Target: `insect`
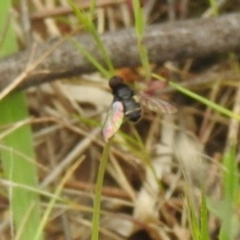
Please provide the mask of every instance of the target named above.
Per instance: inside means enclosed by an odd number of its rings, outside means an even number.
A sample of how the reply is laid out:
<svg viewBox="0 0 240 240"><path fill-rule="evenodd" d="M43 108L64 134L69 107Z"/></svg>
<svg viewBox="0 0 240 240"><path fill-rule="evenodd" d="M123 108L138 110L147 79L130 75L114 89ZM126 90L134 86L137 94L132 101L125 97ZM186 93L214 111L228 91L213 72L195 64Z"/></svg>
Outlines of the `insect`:
<svg viewBox="0 0 240 240"><path fill-rule="evenodd" d="M124 82L122 78L118 76L113 76L109 81L109 87L111 88L113 96L113 101L108 111L106 119L103 126L102 132L104 139L106 142L117 132L121 125L125 117L132 122L137 122L141 118L142 114L142 105L155 112L167 113L171 114L177 112L177 110L174 106L167 102L161 99L155 98L143 92L136 94L133 89L132 89L126 84Z"/></svg>

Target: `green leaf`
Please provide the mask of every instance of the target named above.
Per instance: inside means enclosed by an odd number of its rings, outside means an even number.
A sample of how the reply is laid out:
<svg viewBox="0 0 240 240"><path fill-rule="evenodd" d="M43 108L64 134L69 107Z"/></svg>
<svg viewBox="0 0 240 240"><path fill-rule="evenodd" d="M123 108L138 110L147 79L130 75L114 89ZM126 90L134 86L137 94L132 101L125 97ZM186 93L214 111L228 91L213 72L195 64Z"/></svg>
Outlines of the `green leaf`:
<svg viewBox="0 0 240 240"><path fill-rule="evenodd" d="M1 160L5 178L11 183L20 184L33 189L38 189L36 164L34 163L35 157L32 138L31 129L29 125L23 125L5 136L1 141ZM15 224L11 224L13 232L16 233L16 239L22 240L33 239L38 225L40 221L40 208L39 197L37 193L26 188L18 188L10 185L9 194L10 211L11 221ZM9 95L0 101L0 126L2 127L10 124L14 124L28 118L28 112L24 94L20 92L16 92ZM14 32L11 27L10 15L11 1L6 0L1 2L0 25L1 33L3 34L2 28L3 29L7 27L6 35L2 36L4 39L1 46L0 55L4 56L18 51L17 46L17 41ZM43 239L42 232L39 239Z"/></svg>

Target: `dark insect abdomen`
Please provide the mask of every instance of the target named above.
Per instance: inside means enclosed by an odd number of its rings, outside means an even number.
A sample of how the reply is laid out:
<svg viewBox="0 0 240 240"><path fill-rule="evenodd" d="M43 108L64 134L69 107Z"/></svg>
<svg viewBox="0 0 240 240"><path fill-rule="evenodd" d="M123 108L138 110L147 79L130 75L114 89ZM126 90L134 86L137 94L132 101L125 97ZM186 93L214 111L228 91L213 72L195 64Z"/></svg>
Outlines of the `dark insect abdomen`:
<svg viewBox="0 0 240 240"><path fill-rule="evenodd" d="M134 98L130 98L132 99L124 100L122 101L124 108L124 113L125 117L126 117L131 121L135 122L139 120L141 118L141 114L142 110L141 111L141 106Z"/></svg>

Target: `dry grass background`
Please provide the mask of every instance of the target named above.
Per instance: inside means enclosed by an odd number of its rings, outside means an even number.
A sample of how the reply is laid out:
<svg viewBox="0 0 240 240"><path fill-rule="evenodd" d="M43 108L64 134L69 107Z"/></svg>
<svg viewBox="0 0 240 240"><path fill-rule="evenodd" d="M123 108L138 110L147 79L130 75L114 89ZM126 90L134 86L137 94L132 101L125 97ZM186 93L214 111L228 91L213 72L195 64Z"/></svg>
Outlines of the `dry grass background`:
<svg viewBox="0 0 240 240"><path fill-rule="evenodd" d="M148 112L136 126L126 123L122 126L122 131L134 137L136 128L144 144L144 149L118 133L112 146L103 191L101 229L102 239L192 239L187 221L185 189L190 189L197 209L200 192L199 186L204 178L208 194L217 198L221 196L219 175L222 170L221 161L229 136L228 132L232 125L228 119L167 87L159 90L159 94L175 104L178 108L178 114L171 116L161 116ZM82 159L81 164L66 183L61 196L72 201L67 203L56 204L46 229L46 239L89 239L91 235L91 209L94 195L93 190L104 143L100 133L106 110L112 100L106 80L97 72L62 81L56 81L27 89L27 94L30 113L34 118L33 123L34 139L39 167L39 177L42 188L54 191L63 175L76 160ZM157 72L168 78L185 84L192 90L228 108L239 105L239 73L237 56L229 57L223 56L210 59L192 59L176 63L167 63L163 66L153 66ZM26 0L21 2L26 8L26 12L22 13L20 5L16 4L12 12L20 45L24 48L28 47L32 41L42 42L48 38L83 31L66 0L53 1L31 0L27 6ZM182 0L170 2L150 0L144 2L144 13L148 24L197 17L207 17L212 15L207 1ZM99 33L133 26L134 22L131 1L123 0L98 0L95 23ZM134 69L117 69L118 74L124 77L128 82L142 80L144 74L141 68ZM212 240L216 238L219 227L219 221L214 215L210 215L209 225ZM231 11L232 6L230 1L225 1L220 8L222 12ZM8 226L1 225L1 239L7 239ZM0 196L1 212L4 213L7 207L7 200ZM76 4L87 10L90 1L80 0ZM156 175L154 176L148 162L152 163ZM29 22L32 27L31 31L27 30ZM22 14L26 14L21 23ZM186 174L184 179L181 169ZM43 208L46 207L42 199ZM0 218L5 219L2 213Z"/></svg>

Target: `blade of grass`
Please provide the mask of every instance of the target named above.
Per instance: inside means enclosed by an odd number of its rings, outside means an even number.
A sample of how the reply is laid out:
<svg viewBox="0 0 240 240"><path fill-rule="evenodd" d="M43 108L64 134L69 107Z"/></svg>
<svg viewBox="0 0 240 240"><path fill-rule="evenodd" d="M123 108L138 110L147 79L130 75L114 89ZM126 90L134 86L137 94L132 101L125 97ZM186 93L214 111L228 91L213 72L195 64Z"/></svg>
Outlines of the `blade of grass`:
<svg viewBox="0 0 240 240"><path fill-rule="evenodd" d="M209 0L211 10L213 15L216 16L218 15L218 5L216 0Z"/></svg>
<svg viewBox="0 0 240 240"><path fill-rule="evenodd" d="M101 201L101 196L103 183L104 175L107 163L109 152L110 147L111 143L111 139L105 146L103 152L102 156L101 156L99 169L97 179L95 190L94 207L93 211L92 226L92 233L91 240L98 240L99 234L100 215Z"/></svg>
<svg viewBox="0 0 240 240"><path fill-rule="evenodd" d="M233 209L235 200L236 201L238 189L238 182L237 171L238 173L236 158L236 146L237 145L233 144L226 153L223 159L223 164L226 169L223 174L223 187L225 196L223 201L224 207L223 205L222 223L220 231L219 239L221 240L225 240L234 239L233 234L233 220L234 216Z"/></svg>
<svg viewBox="0 0 240 240"><path fill-rule="evenodd" d="M200 232L199 222L198 222L196 214L194 210L194 207L190 196L190 192L186 191L188 192L187 197L187 204L186 209L188 216L188 220L190 227L190 228L192 235L193 240L199 240Z"/></svg>
<svg viewBox="0 0 240 240"><path fill-rule="evenodd" d="M192 235L192 238L195 240L209 240L208 221L206 198L204 187L202 187L201 207L200 217L200 221L199 222L198 219L194 210L194 208L191 197L189 196L190 192L188 192L188 197L187 195L188 203L188 219Z"/></svg>
<svg viewBox="0 0 240 240"><path fill-rule="evenodd" d="M5 178L15 183L18 183L29 186L33 188L37 188L37 173L36 166L22 157L25 155L32 159L35 159L31 131L29 125L25 125L3 138L0 143L15 151L3 150L1 152L1 159ZM10 205L11 216L16 230L12 229L12 238L15 231L17 233L17 238L21 240L33 239L37 227L40 220L40 207L38 194L34 192L25 189L10 187L9 193L10 197L9 201ZM0 121L0 126L12 123L15 123L24 119L28 118L28 114L24 96L23 93L18 92L10 95L0 101L0 110L1 114ZM3 56L14 53L18 50L15 34L11 27L10 23L0 50L0 55ZM8 18L8 14L11 7L11 1L6 1L1 2L0 27L2 29ZM22 156L14 154L14 152L18 152L22 154ZM42 233L40 239L43 239Z"/></svg>
<svg viewBox="0 0 240 240"><path fill-rule="evenodd" d="M224 171L223 178L224 189L225 197L229 199L233 202L234 202L237 196L238 188L238 172L236 158L236 146L235 144L231 146L229 150L225 155L223 159L223 166L225 167L226 171Z"/></svg>
<svg viewBox="0 0 240 240"><path fill-rule="evenodd" d="M144 44L144 40L143 38L145 26L145 22L144 17L143 10L140 6L140 1L138 0L134 0L132 1L133 5L134 14L135 22L135 29L137 37L138 44L138 48L140 56L141 61L146 74L146 79L150 79L151 74L151 70L149 62L147 50Z"/></svg>
<svg viewBox="0 0 240 240"><path fill-rule="evenodd" d="M94 17L94 12L96 8L96 0L91 0L90 11L90 15L92 20Z"/></svg>
<svg viewBox="0 0 240 240"><path fill-rule="evenodd" d="M95 41L103 57L108 68L109 73L107 76L108 78L112 76L113 76L115 71L111 61L98 33L96 28L95 27L93 19L93 13L95 5L93 0L90 2L92 3L91 5L90 14L78 8L72 0L68 0L69 3L73 9L73 10L75 14L79 20L82 25L83 23L84 28L91 34ZM85 56L86 50L83 52L82 52Z"/></svg>
<svg viewBox="0 0 240 240"><path fill-rule="evenodd" d="M167 81L170 86L171 86L180 92L196 100L201 103L206 105L210 108L211 108L228 117L238 119L236 120L240 121L240 115L238 115L227 109L205 98L183 87L178 84L171 81L168 81L162 77L156 74L152 74L152 76L159 80L163 81Z"/></svg>
<svg viewBox="0 0 240 240"><path fill-rule="evenodd" d="M79 42L78 42L73 38L71 39L73 43L76 47L89 61L90 62L107 78L109 78L113 75L111 72L110 74L108 70L107 70L101 65L99 63L88 51L81 46Z"/></svg>
<svg viewBox="0 0 240 240"><path fill-rule="evenodd" d="M201 201L201 214L200 229L200 240L209 240L209 236L208 221L208 213L206 201L206 196L204 186L202 186L202 190L201 192L202 196Z"/></svg>

